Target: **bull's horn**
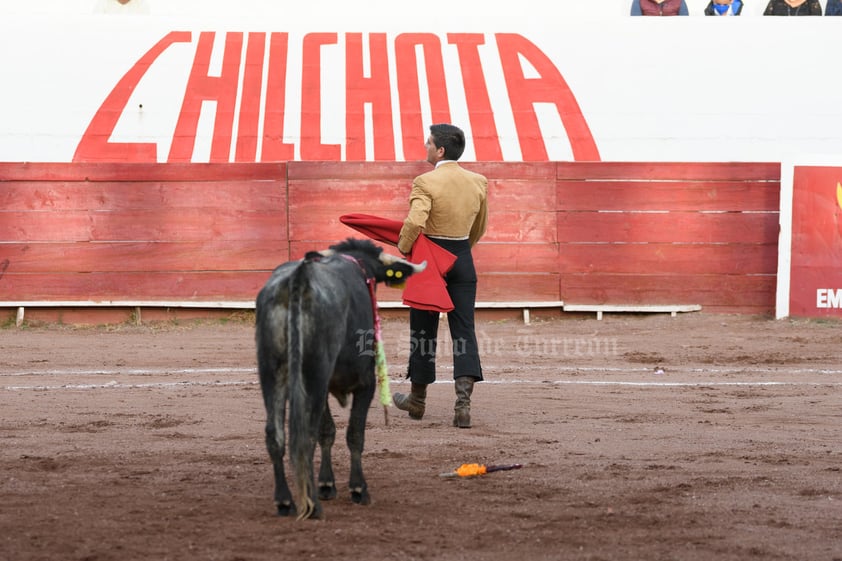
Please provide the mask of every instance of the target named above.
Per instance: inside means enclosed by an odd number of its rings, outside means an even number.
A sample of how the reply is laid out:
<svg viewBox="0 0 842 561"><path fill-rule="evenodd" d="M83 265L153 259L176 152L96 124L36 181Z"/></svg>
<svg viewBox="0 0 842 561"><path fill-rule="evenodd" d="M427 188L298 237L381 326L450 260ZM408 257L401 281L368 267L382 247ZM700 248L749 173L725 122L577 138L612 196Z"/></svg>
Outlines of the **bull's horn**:
<svg viewBox="0 0 842 561"><path fill-rule="evenodd" d="M335 251L331 249L325 249L317 252L322 255L324 257L329 257L335 254Z"/></svg>
<svg viewBox="0 0 842 561"><path fill-rule="evenodd" d="M426 260L420 264L415 264L401 258L381 251L379 259L385 265L391 265L397 263L402 263L411 267L414 273L419 273L425 270L427 264Z"/></svg>

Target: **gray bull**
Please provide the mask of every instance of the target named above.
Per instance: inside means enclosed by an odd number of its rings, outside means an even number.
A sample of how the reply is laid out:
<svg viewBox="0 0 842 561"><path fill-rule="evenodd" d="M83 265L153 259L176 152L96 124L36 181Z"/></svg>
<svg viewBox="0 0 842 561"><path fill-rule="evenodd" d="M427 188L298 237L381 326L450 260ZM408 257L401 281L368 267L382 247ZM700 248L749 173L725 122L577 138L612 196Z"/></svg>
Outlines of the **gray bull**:
<svg viewBox="0 0 842 561"><path fill-rule="evenodd" d="M326 399L330 393L345 407L349 395L353 396L346 438L351 460L349 485L354 503L368 504L370 499L361 463L367 414L376 386L373 338L375 325L371 290L375 283L398 284L424 267L387 254L370 241L349 239L323 252L310 252L301 260L284 263L275 269L256 299L256 341L259 376L267 415L265 431L267 449L273 464L275 485L274 497L279 515L287 516L296 511L298 518L319 518L323 514L320 501L336 497L336 490L330 451L337 431ZM285 444L284 421L289 401L289 452L293 475L294 501L286 481L283 463ZM313 477L313 459L317 441L322 452L317 486Z"/></svg>

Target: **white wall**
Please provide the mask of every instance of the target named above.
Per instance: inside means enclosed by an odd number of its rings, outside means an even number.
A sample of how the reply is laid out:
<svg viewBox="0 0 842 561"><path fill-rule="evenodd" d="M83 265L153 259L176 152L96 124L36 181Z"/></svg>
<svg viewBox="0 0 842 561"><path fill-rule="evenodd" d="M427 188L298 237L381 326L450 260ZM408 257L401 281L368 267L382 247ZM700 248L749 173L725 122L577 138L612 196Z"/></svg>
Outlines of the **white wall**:
<svg viewBox="0 0 842 561"><path fill-rule="evenodd" d="M113 142L152 142L157 144L158 161L166 161L199 31L218 31L215 50L219 51L224 31L289 31L290 59L285 139L295 144L300 132L300 64L302 36L311 32L387 33L390 39L403 32L437 33L442 42L454 122L468 128L459 63L445 36L454 32L484 33L483 62L506 161L521 158L509 101L496 56L494 33L522 34L550 58L573 92L604 161L781 161L795 154L842 153L842 78L835 63L842 33L842 18L627 18L625 0L564 0L553 5L580 12L576 17L551 17L498 0L460 0L448 14L392 0L362 0L353 3L323 0L292 4L275 0L206 1L194 0L146 0L150 14L128 17L94 14L100 0L4 1L0 4L0 61L5 85L0 94L0 161L70 161L93 116L122 77L149 49L171 31L191 31L192 42L170 49L144 76L114 131ZM344 140L344 59L339 45L325 50L323 102L330 119L322 124L327 138ZM543 138L551 160L573 160L562 123L553 108L537 107ZM207 161L213 122L205 120L194 154L194 161ZM523 4L544 7L548 3L526 0ZM692 0L699 13L705 2Z"/></svg>
<svg viewBox="0 0 842 561"><path fill-rule="evenodd" d="M152 15L203 15L226 14L246 15L250 12L287 11L295 6L281 0L130 0L124 11L128 13L132 4L144 4ZM117 0L3 0L0 13L13 14L80 14L100 12L106 4L118 4ZM572 15L597 15L601 17L628 16L632 0L557 0L552 2L553 10L561 12L561 17ZM394 11L405 14L410 13L414 17L419 13L433 8L425 4L409 3L397 0L361 0L349 3L363 10ZM451 3L451 6L460 5L483 10L497 10L503 14L512 12L514 7L541 10L547 9L546 0L524 0L520 3L470 0ZM761 16L767 4L767 0L746 0L742 16ZM686 0L691 16L701 16L709 0ZM309 10L320 5L331 6L331 0L310 0L305 4ZM823 8L826 0L821 0Z"/></svg>

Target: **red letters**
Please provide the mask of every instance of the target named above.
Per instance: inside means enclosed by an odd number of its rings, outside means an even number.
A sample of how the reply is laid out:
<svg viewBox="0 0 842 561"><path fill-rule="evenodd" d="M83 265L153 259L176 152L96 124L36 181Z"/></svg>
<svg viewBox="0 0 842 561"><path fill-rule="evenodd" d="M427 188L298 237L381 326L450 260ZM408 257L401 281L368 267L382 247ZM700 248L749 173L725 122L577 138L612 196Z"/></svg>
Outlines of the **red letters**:
<svg viewBox="0 0 842 561"><path fill-rule="evenodd" d="M286 161L294 159L294 145L283 142L284 134L286 77L287 71L288 33L272 33L270 40L269 67L267 80L262 151L261 161Z"/></svg>
<svg viewBox="0 0 842 561"><path fill-rule="evenodd" d="M473 142L477 160L496 161L503 161L501 147L487 88L487 83L484 76L477 46L484 44L484 37L480 34L448 34L448 41L457 46L471 128L473 135Z"/></svg>
<svg viewBox="0 0 842 561"><path fill-rule="evenodd" d="M520 35L510 34L497 34L497 42L522 153L523 161L547 161L548 157L533 106L534 102L550 102L556 105L569 138L575 160L599 160L599 153L588 126L582 114L574 95L558 70L540 49ZM518 55L524 56L542 77L530 79L525 78Z"/></svg>
<svg viewBox="0 0 842 561"><path fill-rule="evenodd" d="M243 78L241 102L239 114L237 138L235 157L235 162L257 162L257 142L260 112L260 104L265 47L265 33L249 33L246 54L246 58Z"/></svg>
<svg viewBox="0 0 842 561"><path fill-rule="evenodd" d="M201 106L204 101L213 100L217 102L211 147L210 162L229 162L230 158L234 112L238 90L239 71L243 40L243 33L227 33L220 77L209 76L210 61L215 32L203 32L200 36L193 66L189 78L168 159L169 162L188 162L192 161Z"/></svg>
<svg viewBox="0 0 842 561"><path fill-rule="evenodd" d="M159 56L172 44L182 42L187 43L191 41L191 34L187 32L171 32L150 49L122 78L107 97L93 118L78 144L73 158L74 162L106 161L119 162L138 162L153 163L157 162L157 146L153 143L110 143L109 140L120 117L125 109L131 95L146 72Z"/></svg>
<svg viewBox="0 0 842 561"><path fill-rule="evenodd" d="M397 37L395 47L397 78L404 159L408 161L426 159L424 144L427 134L422 118L418 63L415 50L417 45L421 47L424 57L424 67L433 124L451 122L447 88L440 40L435 34L402 34Z"/></svg>
<svg viewBox="0 0 842 561"><path fill-rule="evenodd" d="M303 50L301 116L300 151L302 160L318 160L341 161L341 146L321 144L321 49L322 45L337 43L337 33L312 33L304 36Z"/></svg>
<svg viewBox="0 0 842 561"><path fill-rule="evenodd" d="M307 33L303 38L301 82L299 157L303 160L363 160L393 161L397 156L392 95L397 95L404 160L423 160L427 125L452 121L451 95L458 95L458 88L448 87L445 51L438 35L431 33L407 33L396 36L394 46L394 72L390 68L388 42L386 33L347 33L344 43L344 80L345 122L326 122L322 104L336 92L324 90L321 77L342 70L323 65L323 60L336 61L338 57L323 58L324 49L341 44L337 33ZM194 162L200 115L204 102L216 102L209 156L211 162L287 161L295 158L295 144L283 142L287 111L289 34L277 32L267 33L249 33L247 44L241 32L225 32L220 76L210 76L211 55L218 34L204 31L199 36L167 160L171 162ZM518 34L496 34L497 49L523 161L547 161L548 154L533 104L548 103L555 105L566 131L575 160L600 160L597 147L572 91L552 61L537 46ZM171 44L191 41L190 32L172 32L162 39L130 69L104 101L78 144L73 161L157 162L157 146L153 143L113 143L109 141L134 89L154 62ZM479 48L487 43L485 34L455 33L446 35L449 44L454 46L458 64L476 160L503 161L502 144ZM323 134L339 135L344 125L345 155L340 144L323 144ZM538 78L526 78L521 60L526 60L538 74ZM232 147L235 118L238 125L233 155ZM371 135L366 136L367 114L371 120ZM362 41L368 40L368 54ZM261 122L261 98L264 102Z"/></svg>
<svg viewBox="0 0 842 561"><path fill-rule="evenodd" d="M370 65L370 77L364 77L363 64L362 33L349 33L346 38L346 160L366 160L365 113L365 104L370 102L371 108L374 149L374 160L395 161L395 145L391 101L391 88L389 74L386 34L374 33L369 36Z"/></svg>

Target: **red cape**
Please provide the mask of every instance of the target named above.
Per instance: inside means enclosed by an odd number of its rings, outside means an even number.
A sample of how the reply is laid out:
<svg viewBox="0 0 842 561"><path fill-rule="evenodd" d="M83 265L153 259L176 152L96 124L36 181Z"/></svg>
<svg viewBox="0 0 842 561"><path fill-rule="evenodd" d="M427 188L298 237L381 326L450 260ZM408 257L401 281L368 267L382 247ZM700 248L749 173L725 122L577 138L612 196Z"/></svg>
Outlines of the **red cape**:
<svg viewBox="0 0 842 561"><path fill-rule="evenodd" d="M444 276L452 267L456 259L455 255L430 240L422 233L414 244L407 258L410 262L416 263L427 262L427 267L423 272L413 275L408 279L402 296L404 304L412 308L440 312L449 312L455 308L447 291ZM375 240L396 246L403 222L370 215L355 213L340 216L341 222Z"/></svg>

